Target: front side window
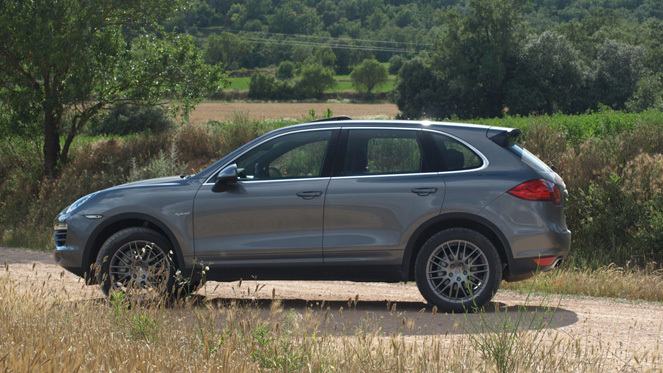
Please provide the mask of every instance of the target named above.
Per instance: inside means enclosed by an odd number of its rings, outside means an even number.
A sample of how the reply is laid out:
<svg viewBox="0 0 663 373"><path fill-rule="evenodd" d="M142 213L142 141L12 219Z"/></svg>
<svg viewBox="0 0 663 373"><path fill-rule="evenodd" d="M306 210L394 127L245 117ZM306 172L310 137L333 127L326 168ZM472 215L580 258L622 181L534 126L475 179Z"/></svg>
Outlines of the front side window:
<svg viewBox="0 0 663 373"><path fill-rule="evenodd" d="M284 135L268 141L257 146L241 156L235 161L238 169L239 180L266 180L317 177L321 175L323 163L331 135L332 130L310 131Z"/></svg>
<svg viewBox="0 0 663 373"><path fill-rule="evenodd" d="M346 152L341 173L342 176L413 173L422 172L422 152L416 131L410 130L375 129L358 129L349 131Z"/></svg>

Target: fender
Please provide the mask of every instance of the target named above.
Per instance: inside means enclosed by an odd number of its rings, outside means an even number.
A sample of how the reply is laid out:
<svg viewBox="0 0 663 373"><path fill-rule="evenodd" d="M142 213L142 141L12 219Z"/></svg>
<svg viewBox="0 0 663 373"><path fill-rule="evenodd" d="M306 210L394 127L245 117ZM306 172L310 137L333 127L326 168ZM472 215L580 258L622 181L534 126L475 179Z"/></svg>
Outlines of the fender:
<svg viewBox="0 0 663 373"><path fill-rule="evenodd" d="M141 213L124 213L110 217L102 223L97 226L89 236L85 246L83 261L88 267L94 263L97 254L103 242L98 242L102 233L111 226L126 221L145 221L157 227L160 231L164 233L173 246L173 252L178 266L184 273L185 267L185 263L180 244L171 230L161 221L153 216ZM134 224L126 226L136 226ZM91 255L95 256L93 259Z"/></svg>
<svg viewBox="0 0 663 373"><path fill-rule="evenodd" d="M402 281L409 281L411 276L411 269L416 258L416 254L425 241L421 242L422 239L427 239L434 234L446 228L455 228L462 227L476 230L483 234L490 233L495 237L488 237L492 242L496 237L501 247L497 246L496 248L500 254L504 254L507 260L507 265L511 266L513 263L513 258L510 245L505 236L497 226L483 217L472 214L460 212L453 212L439 215L429 220L423 224L413 233L408 242L404 254L402 268Z"/></svg>

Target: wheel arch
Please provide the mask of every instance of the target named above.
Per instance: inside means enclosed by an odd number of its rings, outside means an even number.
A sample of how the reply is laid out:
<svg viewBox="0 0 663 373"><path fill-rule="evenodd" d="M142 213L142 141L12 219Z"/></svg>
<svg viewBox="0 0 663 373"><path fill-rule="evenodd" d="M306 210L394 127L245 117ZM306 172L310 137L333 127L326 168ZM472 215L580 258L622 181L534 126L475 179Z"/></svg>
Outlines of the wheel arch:
<svg viewBox="0 0 663 373"><path fill-rule="evenodd" d="M84 276L90 284L96 282L95 276L90 276L90 273L96 261L97 256L104 242L114 234L123 229L135 227L143 227L151 229L161 234L171 243L176 262L177 268L184 270L184 259L181 248L178 241L172 231L162 222L158 219L146 214L134 213L121 214L108 219L94 229L87 242L84 252L83 264L85 269Z"/></svg>
<svg viewBox="0 0 663 373"><path fill-rule="evenodd" d="M426 241L435 234L443 230L453 228L465 228L474 230L482 234L492 242L496 249L504 266L509 267L513 260L510 245L507 239L497 226L486 219L476 215L465 213L450 213L437 216L424 223L413 233L408 242L404 254L402 272L402 281L410 281L414 280L414 269L417 255Z"/></svg>

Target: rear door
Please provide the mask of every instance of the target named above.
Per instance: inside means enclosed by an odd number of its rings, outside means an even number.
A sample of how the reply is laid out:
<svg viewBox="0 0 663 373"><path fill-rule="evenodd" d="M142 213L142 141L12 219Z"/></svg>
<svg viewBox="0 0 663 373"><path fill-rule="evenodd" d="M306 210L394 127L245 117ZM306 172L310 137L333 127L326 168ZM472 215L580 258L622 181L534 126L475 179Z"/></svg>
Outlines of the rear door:
<svg viewBox="0 0 663 373"><path fill-rule="evenodd" d="M335 170L328 187L324 215L324 230L323 249L325 268L330 278L369 278L377 280L399 280L404 252L408 240L417 227L440 212L445 193L445 186L437 172L430 172L424 144L424 137L420 129L374 128L349 128L342 131Z"/></svg>

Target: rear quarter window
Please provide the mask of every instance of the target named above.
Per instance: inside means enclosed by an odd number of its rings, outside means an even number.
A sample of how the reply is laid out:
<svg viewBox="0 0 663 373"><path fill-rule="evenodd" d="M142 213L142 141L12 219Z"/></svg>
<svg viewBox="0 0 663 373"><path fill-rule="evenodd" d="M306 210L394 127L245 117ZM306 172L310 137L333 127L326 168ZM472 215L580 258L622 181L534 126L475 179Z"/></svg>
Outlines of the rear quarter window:
<svg viewBox="0 0 663 373"><path fill-rule="evenodd" d="M437 171L450 171L467 170L479 168L483 166L483 162L482 158L466 145L451 137L438 133L431 133L435 146L440 156L441 162L438 162Z"/></svg>

